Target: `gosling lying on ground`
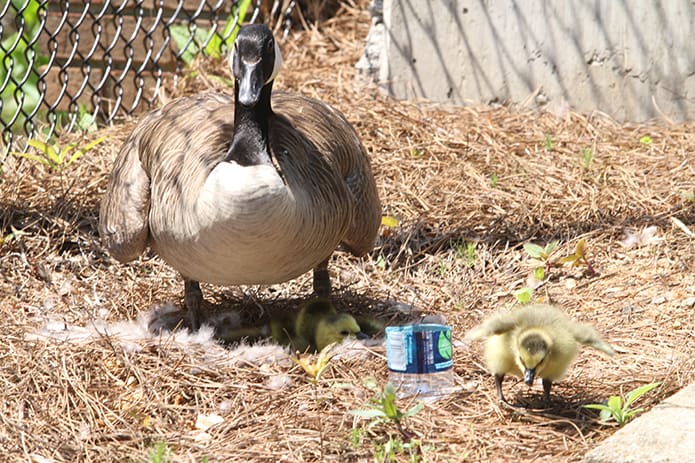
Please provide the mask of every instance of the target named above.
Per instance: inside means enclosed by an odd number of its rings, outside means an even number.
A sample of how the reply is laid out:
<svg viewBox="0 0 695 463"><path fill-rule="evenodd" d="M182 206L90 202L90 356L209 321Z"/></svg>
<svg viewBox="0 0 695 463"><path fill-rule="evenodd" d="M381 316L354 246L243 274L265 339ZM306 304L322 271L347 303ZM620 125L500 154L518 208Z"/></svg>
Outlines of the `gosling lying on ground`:
<svg viewBox="0 0 695 463"><path fill-rule="evenodd" d="M319 298L310 301L305 304L294 319L271 318L269 324L258 327L243 327L223 333L218 333L218 337L228 342L235 342L245 338L254 340L265 337L271 337L274 341L284 345L290 345L295 349L302 352L307 350L320 351L332 343L338 343L349 337L360 339L369 338L367 334L363 333L356 319L347 313L338 312L335 307L328 299Z"/></svg>
<svg viewBox="0 0 695 463"><path fill-rule="evenodd" d="M486 336L485 359L488 367L494 375L498 398L500 402L508 404L503 395L502 384L505 375L510 374L522 378L527 385L532 385L536 376L542 378L544 394L543 399L548 402L552 383L563 376L567 368L578 352L579 344L587 345L611 355L615 352L598 334L592 327L570 320L559 308L546 304L531 304L509 312L494 315L467 333L466 339L470 341Z"/></svg>

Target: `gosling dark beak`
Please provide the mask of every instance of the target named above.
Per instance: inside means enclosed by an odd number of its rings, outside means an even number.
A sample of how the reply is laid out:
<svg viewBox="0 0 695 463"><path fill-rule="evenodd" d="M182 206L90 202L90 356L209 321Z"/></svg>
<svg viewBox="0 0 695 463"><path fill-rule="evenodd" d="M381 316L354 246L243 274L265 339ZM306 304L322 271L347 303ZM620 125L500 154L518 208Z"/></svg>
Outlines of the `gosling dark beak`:
<svg viewBox="0 0 695 463"><path fill-rule="evenodd" d="M359 340L364 340L369 339L372 337L365 333L360 331L355 334L355 337Z"/></svg>
<svg viewBox="0 0 695 463"><path fill-rule="evenodd" d="M242 61L241 64L242 69L241 73L241 77L238 83L238 100L241 105L249 107L257 104L260 96L261 91L264 85L263 73L263 69L260 61L252 64L246 63Z"/></svg>
<svg viewBox="0 0 695 463"><path fill-rule="evenodd" d="M526 368L524 372L524 381L529 387L533 384L535 377L536 371L535 373L535 368Z"/></svg>

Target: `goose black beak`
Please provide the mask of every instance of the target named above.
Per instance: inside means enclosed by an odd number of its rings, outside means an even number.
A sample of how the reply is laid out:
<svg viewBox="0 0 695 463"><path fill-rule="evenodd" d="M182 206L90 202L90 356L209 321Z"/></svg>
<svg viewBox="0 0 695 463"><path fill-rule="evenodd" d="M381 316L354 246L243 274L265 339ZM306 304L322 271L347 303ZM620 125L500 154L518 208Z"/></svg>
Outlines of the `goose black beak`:
<svg viewBox="0 0 695 463"><path fill-rule="evenodd" d="M358 340L362 340L369 339L372 337L365 333L360 331L355 334L355 336Z"/></svg>
<svg viewBox="0 0 695 463"><path fill-rule="evenodd" d="M524 381L528 386L532 385L535 378L535 368L526 368L524 372Z"/></svg>
<svg viewBox="0 0 695 463"><path fill-rule="evenodd" d="M260 97L261 91L264 85L263 72L263 68L260 61L250 64L242 61L241 65L242 67L241 77L238 83L238 102L244 106L250 107L256 105Z"/></svg>

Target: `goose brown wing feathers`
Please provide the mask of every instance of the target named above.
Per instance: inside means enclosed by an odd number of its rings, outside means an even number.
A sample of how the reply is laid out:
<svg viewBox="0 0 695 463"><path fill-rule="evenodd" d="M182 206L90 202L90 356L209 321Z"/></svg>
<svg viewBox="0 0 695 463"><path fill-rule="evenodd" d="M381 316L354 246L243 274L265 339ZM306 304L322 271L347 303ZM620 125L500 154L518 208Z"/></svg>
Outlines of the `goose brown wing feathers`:
<svg viewBox="0 0 695 463"><path fill-rule="evenodd" d="M336 168L351 194L353 214L350 226L344 236L342 242L345 247L356 256L362 256L373 249L381 219L381 207L373 175L366 151L354 129L341 113L320 101L299 95L279 92L273 93L273 108L276 113L284 116L315 145L324 158Z"/></svg>
<svg viewBox="0 0 695 463"><path fill-rule="evenodd" d="M127 262L135 259L144 251L150 237L150 198L155 197L166 197L169 204L196 200L191 191L198 191L214 166L221 161L233 127L233 98L224 94L205 93L195 96L175 100L148 115L140 121L123 145L116 159L101 206L99 230L104 245L118 261Z"/></svg>

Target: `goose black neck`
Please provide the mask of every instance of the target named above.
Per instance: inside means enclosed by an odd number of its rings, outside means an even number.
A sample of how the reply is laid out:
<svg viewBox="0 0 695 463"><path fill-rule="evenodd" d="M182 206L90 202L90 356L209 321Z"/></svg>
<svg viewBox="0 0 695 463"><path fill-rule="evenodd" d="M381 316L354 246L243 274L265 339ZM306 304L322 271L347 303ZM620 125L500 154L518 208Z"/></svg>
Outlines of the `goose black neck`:
<svg viewBox="0 0 695 463"><path fill-rule="evenodd" d="M238 85L235 89L235 104L234 135L226 159L228 161L234 161L243 166L266 164L271 163L268 142L269 119L272 114L271 103L272 81L262 87L258 103L249 107L241 105L238 101Z"/></svg>

